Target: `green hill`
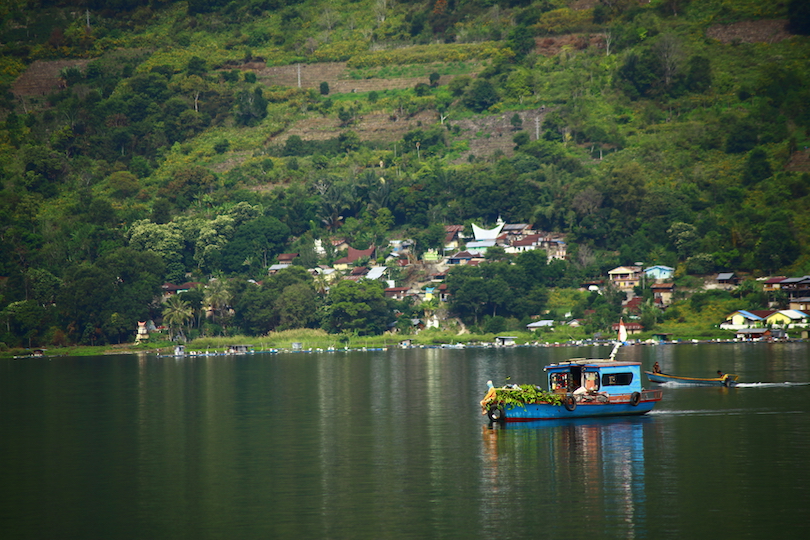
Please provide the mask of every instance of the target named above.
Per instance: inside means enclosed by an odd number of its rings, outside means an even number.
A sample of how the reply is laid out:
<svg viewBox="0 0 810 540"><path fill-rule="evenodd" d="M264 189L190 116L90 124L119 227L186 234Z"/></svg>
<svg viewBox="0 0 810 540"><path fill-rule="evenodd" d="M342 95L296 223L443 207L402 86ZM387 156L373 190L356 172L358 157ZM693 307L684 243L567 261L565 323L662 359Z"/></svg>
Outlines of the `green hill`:
<svg viewBox="0 0 810 540"><path fill-rule="evenodd" d="M531 302L480 301L483 314L521 319L544 308L545 288L577 286L615 266L639 261L676 267L679 280L726 270L756 276L810 274L810 150L810 12L805 1L767 3L751 0L510 0L431 1L133 0L71 2L10 0L0 10L0 343L19 345L131 341L137 320L162 320L166 307L153 302L163 283L205 282L212 276L231 280L221 299L186 296L191 315L170 316L187 333L264 332L304 326L377 334L394 315L421 316L423 309L387 302L358 329L338 321L338 299L305 273L268 278L266 269L279 253L298 253L301 267L332 263L343 254L332 250L332 240L345 239L356 249L387 245L388 239L414 239L416 253L443 246L443 224L531 223L539 230L566 233L568 261L537 270L531 260L515 265L523 274L497 276ZM452 303L450 313L478 325L478 314ZM393 280L417 279L416 271L391 269ZM310 313L292 312L290 301L307 307Z"/></svg>

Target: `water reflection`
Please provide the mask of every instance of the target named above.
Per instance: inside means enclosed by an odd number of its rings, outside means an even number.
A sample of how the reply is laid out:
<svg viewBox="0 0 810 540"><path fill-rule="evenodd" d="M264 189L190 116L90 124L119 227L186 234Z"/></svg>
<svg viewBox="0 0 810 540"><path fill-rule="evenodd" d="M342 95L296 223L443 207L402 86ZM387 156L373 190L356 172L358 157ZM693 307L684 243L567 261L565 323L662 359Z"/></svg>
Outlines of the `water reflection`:
<svg viewBox="0 0 810 540"><path fill-rule="evenodd" d="M572 534L572 528L585 534L589 531L609 532L627 538L647 536L647 521L644 444L645 428L651 428L654 422L646 418L628 419L608 419L545 421L524 424L490 425L482 427L482 487L492 496L485 498L483 512L489 514L513 511L523 497L522 492L536 493L538 489L547 490L549 495L540 509L552 516L560 516L559 520L550 520L551 527L562 533Z"/></svg>

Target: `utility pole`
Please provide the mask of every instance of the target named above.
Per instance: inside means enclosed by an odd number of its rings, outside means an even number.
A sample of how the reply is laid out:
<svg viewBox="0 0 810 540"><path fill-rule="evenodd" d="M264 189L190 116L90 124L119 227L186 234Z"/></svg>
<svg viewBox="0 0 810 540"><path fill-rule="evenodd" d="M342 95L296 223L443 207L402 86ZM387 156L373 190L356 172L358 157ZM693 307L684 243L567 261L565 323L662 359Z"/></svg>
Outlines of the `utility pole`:
<svg viewBox="0 0 810 540"><path fill-rule="evenodd" d="M299 90L301 87L301 66L299 62L297 65L297 83Z"/></svg>
<svg viewBox="0 0 810 540"><path fill-rule="evenodd" d="M535 117L535 128L536 134L535 139L538 140L539 140L540 119L539 117Z"/></svg>

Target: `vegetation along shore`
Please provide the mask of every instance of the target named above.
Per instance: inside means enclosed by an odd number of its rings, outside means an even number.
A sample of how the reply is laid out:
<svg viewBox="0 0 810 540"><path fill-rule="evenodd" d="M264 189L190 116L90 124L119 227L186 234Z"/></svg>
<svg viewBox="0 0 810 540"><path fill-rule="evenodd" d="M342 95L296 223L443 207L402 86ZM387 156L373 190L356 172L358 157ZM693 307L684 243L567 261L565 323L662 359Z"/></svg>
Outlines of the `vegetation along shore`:
<svg viewBox="0 0 810 540"><path fill-rule="evenodd" d="M238 342L258 349L391 347L408 338L421 345L492 342L498 336L515 336L517 343L561 343L609 337L620 319L633 328L633 340L802 339L810 309L810 2L743 0L412 0L116 0L10 0L0 5L0 355L15 356L38 350L71 354L168 349L181 342L190 350L223 349Z"/></svg>

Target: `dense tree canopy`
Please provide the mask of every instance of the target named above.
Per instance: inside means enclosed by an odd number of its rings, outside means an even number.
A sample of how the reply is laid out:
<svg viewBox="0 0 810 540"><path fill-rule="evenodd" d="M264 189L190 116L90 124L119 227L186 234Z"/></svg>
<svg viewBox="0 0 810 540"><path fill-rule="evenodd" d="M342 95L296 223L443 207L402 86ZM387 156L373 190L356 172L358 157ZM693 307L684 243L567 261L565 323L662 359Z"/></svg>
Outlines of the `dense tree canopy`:
<svg viewBox="0 0 810 540"><path fill-rule="evenodd" d="M323 326L334 332L374 334L384 331L395 318L377 283L316 283L301 268L267 275L279 253L296 252L306 269L337 260L332 241L345 240L357 249L375 245L383 263L391 239L410 241L416 253L443 248L443 225L494 224L498 218L566 235L569 259L549 264L539 251L510 259L499 253L479 268L454 268L447 279L453 316L494 328L543 313L549 290L600 277L611 266L639 261L677 266L679 276L732 270L753 275L810 273L810 226L804 216L810 197L807 149L810 126L810 81L807 1L764 4L745 0L574 3L562 1L458 2L338 2L326 17L321 0L86 2L91 24L63 2L21 0L0 10L0 182L0 341L9 345L116 342L132 339L136 320L163 317L160 283L220 283L216 309L200 290L183 293L193 317L184 324L186 308L174 310L172 331L265 333L276 329ZM29 91L18 77L40 60L60 62L60 77ZM750 27L786 19L789 33L763 41L756 32L732 38L727 25L743 21ZM297 79L297 65L304 72L339 61L343 75ZM607 323L609 309L592 297L597 313L593 328ZM396 274L398 279L421 277L419 269Z"/></svg>

